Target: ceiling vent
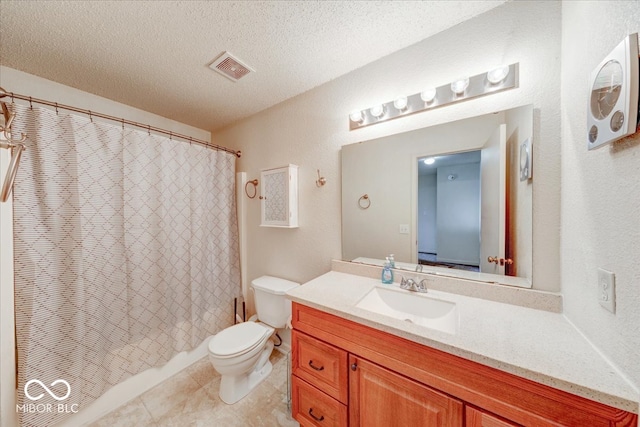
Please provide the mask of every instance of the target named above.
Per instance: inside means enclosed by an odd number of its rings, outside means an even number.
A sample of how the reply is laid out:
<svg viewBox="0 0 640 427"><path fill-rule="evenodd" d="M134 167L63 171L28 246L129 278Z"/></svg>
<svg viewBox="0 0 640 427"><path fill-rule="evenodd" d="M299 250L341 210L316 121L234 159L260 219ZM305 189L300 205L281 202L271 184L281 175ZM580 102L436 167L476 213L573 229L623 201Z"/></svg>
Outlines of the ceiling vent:
<svg viewBox="0 0 640 427"><path fill-rule="evenodd" d="M256 72L237 58L233 56L228 52L223 52L221 55L208 65L211 69L221 74L235 82L237 81L251 72Z"/></svg>

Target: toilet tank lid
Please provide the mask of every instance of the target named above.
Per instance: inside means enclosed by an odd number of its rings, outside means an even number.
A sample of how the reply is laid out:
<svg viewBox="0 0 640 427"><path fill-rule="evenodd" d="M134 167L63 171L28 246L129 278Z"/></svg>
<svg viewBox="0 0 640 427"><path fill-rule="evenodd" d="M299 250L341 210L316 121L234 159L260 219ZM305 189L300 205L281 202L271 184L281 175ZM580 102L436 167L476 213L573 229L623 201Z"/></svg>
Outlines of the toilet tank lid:
<svg viewBox="0 0 640 427"><path fill-rule="evenodd" d="M270 276L262 276L258 278L253 280L252 284L254 288L270 293L278 295L283 295L289 290L300 285L297 283L287 280Z"/></svg>

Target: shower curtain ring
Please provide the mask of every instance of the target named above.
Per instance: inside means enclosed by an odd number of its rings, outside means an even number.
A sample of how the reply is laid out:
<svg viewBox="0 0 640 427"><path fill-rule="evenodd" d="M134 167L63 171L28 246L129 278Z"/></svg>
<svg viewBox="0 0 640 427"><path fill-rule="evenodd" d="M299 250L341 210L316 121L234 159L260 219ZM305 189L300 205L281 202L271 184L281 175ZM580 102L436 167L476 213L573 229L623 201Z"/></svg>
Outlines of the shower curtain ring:
<svg viewBox="0 0 640 427"><path fill-rule="evenodd" d="M32 101L32 97L30 96L29 98L30 110L33 110Z"/></svg>
<svg viewBox="0 0 640 427"><path fill-rule="evenodd" d="M91 110L88 110L88 114L91 122L93 123L92 113Z"/></svg>
<svg viewBox="0 0 640 427"><path fill-rule="evenodd" d="M59 115L58 107L58 103L56 101L55 103L55 107L56 115Z"/></svg>
<svg viewBox="0 0 640 427"><path fill-rule="evenodd" d="M148 129L148 134L150 137L150 125L147 125Z"/></svg>

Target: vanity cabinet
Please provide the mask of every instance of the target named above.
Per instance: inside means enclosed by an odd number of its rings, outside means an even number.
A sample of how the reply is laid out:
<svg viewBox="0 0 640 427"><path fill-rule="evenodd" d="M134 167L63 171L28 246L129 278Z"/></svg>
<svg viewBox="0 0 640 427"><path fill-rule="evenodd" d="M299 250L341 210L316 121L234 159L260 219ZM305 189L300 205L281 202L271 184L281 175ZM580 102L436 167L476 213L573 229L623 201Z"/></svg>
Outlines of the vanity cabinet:
<svg viewBox="0 0 640 427"><path fill-rule="evenodd" d="M359 357L352 355L341 349L294 330L292 334L293 351L292 356L292 377L293 415L304 426L356 426L377 427L402 426L463 427L463 406L461 402Z"/></svg>
<svg viewBox="0 0 640 427"><path fill-rule="evenodd" d="M271 169L261 170L261 182L262 182L260 199L261 201L261 226L267 227L298 228L298 166L291 164L287 166Z"/></svg>
<svg viewBox="0 0 640 427"><path fill-rule="evenodd" d="M556 389L456 356L405 339L298 303L292 303L292 398L294 418L303 426L332 426L369 427L374 426L512 427L525 426L548 427L637 427L638 419L637 415Z"/></svg>

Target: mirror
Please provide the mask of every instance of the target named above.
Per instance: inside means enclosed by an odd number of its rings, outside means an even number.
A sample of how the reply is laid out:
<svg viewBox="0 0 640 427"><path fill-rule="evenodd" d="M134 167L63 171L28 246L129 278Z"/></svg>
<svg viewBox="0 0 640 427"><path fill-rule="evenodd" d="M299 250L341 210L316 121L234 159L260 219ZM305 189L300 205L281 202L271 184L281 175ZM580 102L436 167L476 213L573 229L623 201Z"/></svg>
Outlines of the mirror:
<svg viewBox="0 0 640 427"><path fill-rule="evenodd" d="M344 260L382 266L386 257L393 253L397 268L525 287L532 287L532 178L521 180L520 163L522 142L533 140L533 106L526 106L393 135L342 147L342 247ZM427 166L424 159L434 159L433 163Z"/></svg>

